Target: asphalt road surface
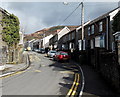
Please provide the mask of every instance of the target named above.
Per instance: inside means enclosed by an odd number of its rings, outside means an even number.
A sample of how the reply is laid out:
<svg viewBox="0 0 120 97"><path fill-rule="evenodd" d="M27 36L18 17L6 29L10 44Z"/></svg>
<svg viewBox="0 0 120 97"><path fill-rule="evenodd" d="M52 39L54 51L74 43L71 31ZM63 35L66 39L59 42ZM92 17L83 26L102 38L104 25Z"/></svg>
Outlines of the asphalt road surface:
<svg viewBox="0 0 120 97"><path fill-rule="evenodd" d="M12 95L7 97L19 97L20 94L20 97L40 97L44 95L45 97L51 95L50 97L59 96L65 97L65 95L74 95L78 97L78 94L81 94L80 90L81 91L83 87L83 78L82 73L78 66L77 66L75 62L69 61L71 62L57 62L52 60L51 58L45 57L45 54L41 54L33 52L29 52L29 55L31 63L30 67L26 70L21 72L19 72L13 75L2 79L2 87L2 95ZM116 93L98 73L88 65L82 65L81 67L83 71L85 79L85 81L83 95L82 97L120 97L120 95ZM7 96L2 96L5 97Z"/></svg>
<svg viewBox="0 0 120 97"><path fill-rule="evenodd" d="M2 95L69 95L78 95L81 87L81 85L80 85L82 81L81 82L82 78L80 72L75 64L76 63L71 62L67 63L67 62L60 63L52 60L52 59L45 57L45 55L44 54L40 54L33 52L29 52L30 59L31 63L31 65L27 70L20 72L19 72L14 75L2 79ZM13 96L16 97L18 96ZM76 83L73 83L74 82Z"/></svg>

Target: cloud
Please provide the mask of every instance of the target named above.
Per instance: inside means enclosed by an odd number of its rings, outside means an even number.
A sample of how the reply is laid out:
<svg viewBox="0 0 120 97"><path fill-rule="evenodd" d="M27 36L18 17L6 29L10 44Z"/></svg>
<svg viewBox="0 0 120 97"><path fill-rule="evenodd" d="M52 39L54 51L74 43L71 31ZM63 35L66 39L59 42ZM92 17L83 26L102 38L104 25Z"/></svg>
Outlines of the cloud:
<svg viewBox="0 0 120 97"><path fill-rule="evenodd" d="M77 7L79 3L78 2L74 2L70 3L67 5L65 5L61 2L12 2L6 3L8 2L4 3L3 2L4 8L5 8L11 13L12 13L19 17L19 19L21 23L22 28L24 28L27 34L28 33L32 33L36 31L44 28L53 26L61 24L64 19ZM110 3L84 3L85 11L85 21L87 21L89 19L93 19L113 9L117 7L117 3L116 2L112 3L114 2ZM80 22L81 18L81 7L79 7L70 18L63 23L63 25L78 25L82 22Z"/></svg>

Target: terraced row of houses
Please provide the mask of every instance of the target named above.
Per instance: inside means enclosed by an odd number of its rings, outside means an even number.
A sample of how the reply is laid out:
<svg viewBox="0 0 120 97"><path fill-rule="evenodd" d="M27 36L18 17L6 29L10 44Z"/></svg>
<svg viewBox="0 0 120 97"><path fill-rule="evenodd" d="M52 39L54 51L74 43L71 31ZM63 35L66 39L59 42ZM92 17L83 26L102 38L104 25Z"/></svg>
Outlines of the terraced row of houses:
<svg viewBox="0 0 120 97"><path fill-rule="evenodd" d="M105 49L110 51L114 51L114 38L113 33L114 33L112 29L112 25L113 17L118 13L119 9L119 7L115 9L95 19L91 21L86 22L84 25L84 39L83 44L84 44L83 46L85 51L87 48L94 49L96 47L105 48ZM73 30L66 34L61 38L60 39L58 37L57 42L59 39L58 47L60 49L70 50L71 49L77 49L81 50L81 45L82 47L81 43L82 37L81 29L82 30L81 26ZM56 42L56 38L54 38L56 35L52 38L51 37L50 41L50 45L54 45L55 44L53 43ZM53 42L54 41L51 41L52 39L55 41Z"/></svg>
<svg viewBox="0 0 120 97"><path fill-rule="evenodd" d="M115 88L120 89L120 74L119 70L120 66L119 64L120 60L120 47L118 41L120 38L119 36L120 32L115 32L113 29L113 24L114 18L120 14L120 7L117 7L117 8L91 21L86 21L88 22L84 23L84 38L82 41L82 26L80 26L66 33L59 39L58 37L59 35L57 34L52 37L49 41L49 45L53 47L52 49L55 49L54 46L59 50L61 50L68 51L71 55L73 59L81 63L82 64L86 64L94 67L96 70L101 72L102 74ZM120 23L116 26L120 27ZM119 20L118 22L120 22Z"/></svg>

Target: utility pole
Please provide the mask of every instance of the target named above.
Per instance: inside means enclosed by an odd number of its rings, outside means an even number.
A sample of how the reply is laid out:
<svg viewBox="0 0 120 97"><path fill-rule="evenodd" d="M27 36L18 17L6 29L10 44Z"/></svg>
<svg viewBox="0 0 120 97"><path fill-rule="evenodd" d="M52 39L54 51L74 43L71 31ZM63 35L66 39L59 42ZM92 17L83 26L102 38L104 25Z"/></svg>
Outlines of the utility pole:
<svg viewBox="0 0 120 97"><path fill-rule="evenodd" d="M84 37L84 6L82 1L81 3L82 7L81 12L81 20L82 32L82 51L83 49L83 45L84 41L83 43Z"/></svg>
<svg viewBox="0 0 120 97"><path fill-rule="evenodd" d="M81 16L81 20L82 30L82 40L84 40L84 7L83 2L81 2L82 6L82 11L80 12L82 12Z"/></svg>
<svg viewBox="0 0 120 97"><path fill-rule="evenodd" d="M44 40L44 47L43 47L45 50L45 31L43 36L44 38L43 42Z"/></svg>

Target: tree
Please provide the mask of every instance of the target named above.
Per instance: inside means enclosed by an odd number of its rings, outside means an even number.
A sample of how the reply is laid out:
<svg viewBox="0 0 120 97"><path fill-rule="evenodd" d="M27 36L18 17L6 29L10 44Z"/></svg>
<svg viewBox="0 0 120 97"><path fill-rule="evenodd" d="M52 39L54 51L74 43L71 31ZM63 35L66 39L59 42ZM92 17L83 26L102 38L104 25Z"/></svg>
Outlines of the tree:
<svg viewBox="0 0 120 97"><path fill-rule="evenodd" d="M19 26L20 22L19 24L19 20L15 15L11 14L9 15L4 15L2 21L3 30L2 31L2 37L3 41L5 41L6 42L8 46L9 52L10 54L10 48L13 48L15 52L17 46L17 42L18 43L20 39L19 32L19 28L20 30Z"/></svg>
<svg viewBox="0 0 120 97"><path fill-rule="evenodd" d="M3 41L5 41L6 42L8 46L12 46L17 43L18 43L20 38L19 35L19 28L20 30L19 25L19 21L17 17L12 14L8 15L10 16L4 16L2 22L3 26L4 26L2 31Z"/></svg>

